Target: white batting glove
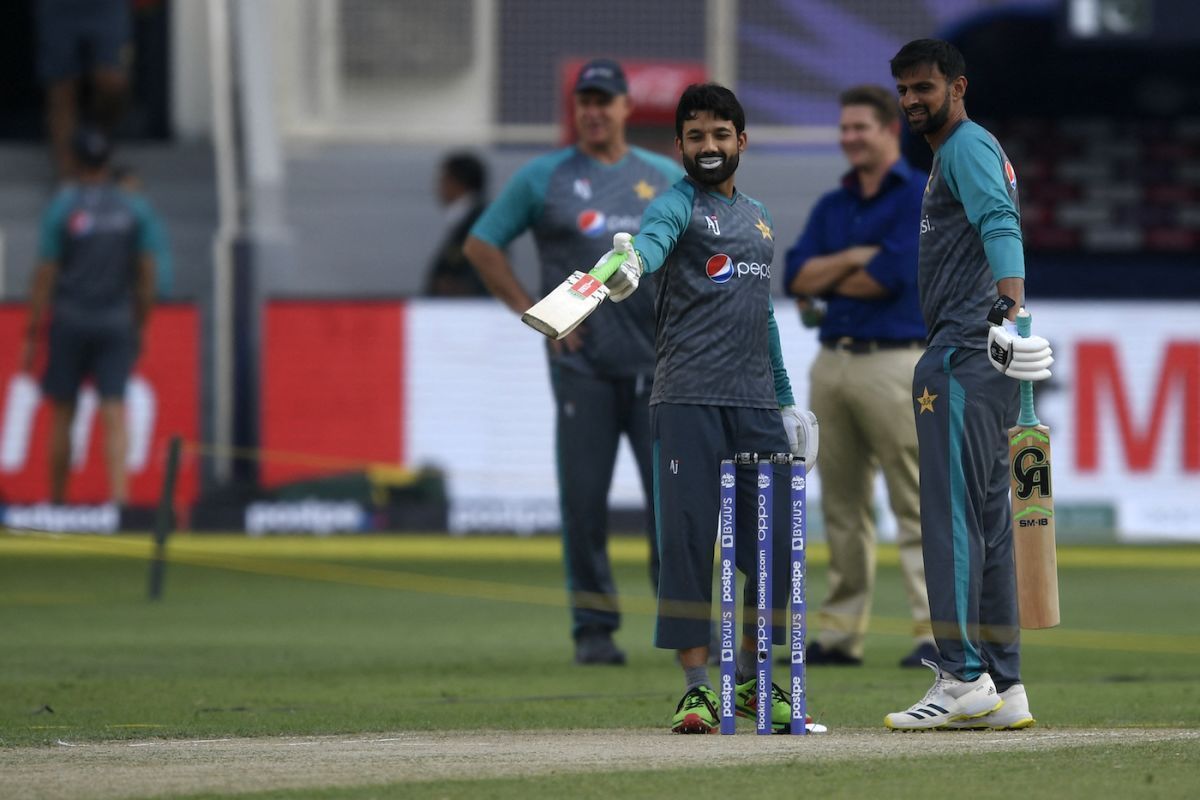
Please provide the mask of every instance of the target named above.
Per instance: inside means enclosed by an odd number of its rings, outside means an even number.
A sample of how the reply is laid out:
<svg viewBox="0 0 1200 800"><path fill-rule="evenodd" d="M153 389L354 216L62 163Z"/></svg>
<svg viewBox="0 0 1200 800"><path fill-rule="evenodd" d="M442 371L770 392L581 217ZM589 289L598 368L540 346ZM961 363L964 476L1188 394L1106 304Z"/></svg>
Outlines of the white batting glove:
<svg viewBox="0 0 1200 800"><path fill-rule="evenodd" d="M638 287L643 270L643 265L633 245L633 238L630 233L620 232L613 235L613 248L602 257L598 263L602 263L609 257L615 254L626 253L626 260L617 271L609 279L605 284L609 289L609 299L615 302L620 302L632 294Z"/></svg>
<svg viewBox="0 0 1200 800"><path fill-rule="evenodd" d="M1005 319L1001 325L993 326L989 329L987 353L989 360L994 367L1003 374L1018 380L1035 381L1042 381L1051 377L1050 366L1054 361L1049 343L1044 337L1038 336L1020 337L1014 323Z"/></svg>
<svg viewBox="0 0 1200 800"><path fill-rule="evenodd" d="M794 404L780 408L791 451L794 456L803 456L805 460L806 470L811 470L817 460L819 444L819 436L818 421L811 410L799 410Z"/></svg>

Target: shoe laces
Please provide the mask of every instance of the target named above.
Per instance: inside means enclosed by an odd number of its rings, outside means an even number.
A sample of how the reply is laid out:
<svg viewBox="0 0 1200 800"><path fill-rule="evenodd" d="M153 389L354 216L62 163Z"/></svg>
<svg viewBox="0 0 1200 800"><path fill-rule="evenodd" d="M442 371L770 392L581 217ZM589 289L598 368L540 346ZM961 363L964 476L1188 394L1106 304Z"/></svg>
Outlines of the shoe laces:
<svg viewBox="0 0 1200 800"><path fill-rule="evenodd" d="M715 714L716 713L707 695L701 686L696 686L689 690L682 699L680 705L682 710L689 710L702 707L706 707Z"/></svg>
<svg viewBox="0 0 1200 800"><path fill-rule="evenodd" d="M915 705L923 705L932 701L939 693L946 682L940 667L937 663L927 659L922 659L922 664L934 670L936 676L934 684L926 693L921 701Z"/></svg>
<svg viewBox="0 0 1200 800"><path fill-rule="evenodd" d="M777 702L782 702L786 704L790 704L790 698L778 684L772 682L771 687L771 693L772 703ZM757 707L758 694L757 689L757 679L751 681L748 688L749 696L746 704L750 707Z"/></svg>

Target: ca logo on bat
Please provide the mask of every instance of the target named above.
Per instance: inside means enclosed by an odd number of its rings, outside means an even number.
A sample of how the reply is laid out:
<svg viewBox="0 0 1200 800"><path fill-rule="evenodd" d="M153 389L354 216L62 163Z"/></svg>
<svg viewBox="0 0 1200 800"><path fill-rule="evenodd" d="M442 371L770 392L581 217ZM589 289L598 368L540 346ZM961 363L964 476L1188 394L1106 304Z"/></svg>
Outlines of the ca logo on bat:
<svg viewBox="0 0 1200 800"><path fill-rule="evenodd" d="M1052 497L1050 465L1046 461L1046 454L1041 448L1028 446L1021 449L1013 460L1012 469L1016 495L1021 500L1028 500L1036 492L1041 497Z"/></svg>

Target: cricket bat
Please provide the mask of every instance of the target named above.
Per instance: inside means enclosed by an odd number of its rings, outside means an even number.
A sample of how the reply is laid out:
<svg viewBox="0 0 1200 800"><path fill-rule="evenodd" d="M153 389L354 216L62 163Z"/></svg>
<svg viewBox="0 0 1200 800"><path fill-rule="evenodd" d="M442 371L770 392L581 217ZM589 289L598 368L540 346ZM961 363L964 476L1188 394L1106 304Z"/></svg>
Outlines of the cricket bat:
<svg viewBox="0 0 1200 800"><path fill-rule="evenodd" d="M560 340L566 336L599 307L609 294L609 290L605 283L619 268L627 257L625 253L615 253L587 273L576 271L551 292L525 312L521 317L522 321L549 338Z"/></svg>
<svg viewBox="0 0 1200 800"><path fill-rule="evenodd" d="M1054 628L1060 621L1049 427L1040 423L1034 409L1032 382L1022 380L1020 388L1020 411L1016 426L1009 428L1011 494L1016 577L1020 626L1027 629ZM1021 336L1030 336L1031 316L1022 308L1017 315L1017 329Z"/></svg>

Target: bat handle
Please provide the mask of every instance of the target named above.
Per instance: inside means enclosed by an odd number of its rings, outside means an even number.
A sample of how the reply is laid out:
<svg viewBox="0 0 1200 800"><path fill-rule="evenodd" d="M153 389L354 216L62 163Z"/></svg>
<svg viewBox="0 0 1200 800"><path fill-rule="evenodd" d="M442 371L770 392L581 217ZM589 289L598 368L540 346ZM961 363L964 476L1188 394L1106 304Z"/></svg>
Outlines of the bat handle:
<svg viewBox="0 0 1200 800"><path fill-rule="evenodd" d="M1020 410L1017 425L1024 427L1038 426L1040 422L1035 412L1033 398L1033 385L1031 381L1020 381ZM1029 337L1031 333L1031 315L1022 307L1018 312L1016 322L1018 334L1022 337Z"/></svg>
<svg viewBox="0 0 1200 800"><path fill-rule="evenodd" d="M627 258L627 254L623 252L617 252L602 262L587 273L602 283L607 283L608 279L614 275Z"/></svg>

